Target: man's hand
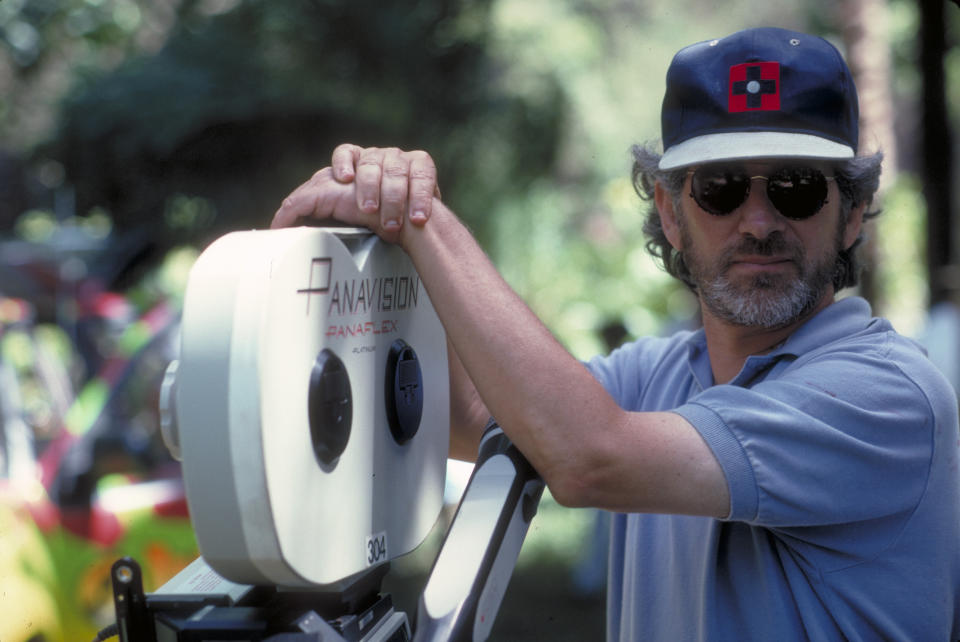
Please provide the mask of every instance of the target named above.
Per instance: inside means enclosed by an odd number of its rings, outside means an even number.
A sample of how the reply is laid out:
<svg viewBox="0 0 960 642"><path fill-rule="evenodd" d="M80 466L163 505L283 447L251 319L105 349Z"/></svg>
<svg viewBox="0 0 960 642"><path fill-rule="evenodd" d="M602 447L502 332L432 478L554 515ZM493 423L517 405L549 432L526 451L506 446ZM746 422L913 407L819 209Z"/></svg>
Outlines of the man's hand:
<svg viewBox="0 0 960 642"><path fill-rule="evenodd" d="M405 152L396 148L363 148L350 144L342 144L335 149L330 167L321 170L287 197L275 215L271 227L284 227L293 225L301 218L332 218L344 223L368 227L388 242L399 242L401 228L407 219L412 225L423 226L430 218L433 198L440 196L435 165L428 153L421 151Z"/></svg>
<svg viewBox="0 0 960 642"><path fill-rule="evenodd" d="M342 144L333 151L332 166L335 178L342 183L356 182L357 208L368 213L379 210L383 229L400 228L406 216L413 224L422 225L429 219L433 197L440 197L436 167L430 155L423 151L405 152L396 148L370 148L364 149L352 144Z"/></svg>

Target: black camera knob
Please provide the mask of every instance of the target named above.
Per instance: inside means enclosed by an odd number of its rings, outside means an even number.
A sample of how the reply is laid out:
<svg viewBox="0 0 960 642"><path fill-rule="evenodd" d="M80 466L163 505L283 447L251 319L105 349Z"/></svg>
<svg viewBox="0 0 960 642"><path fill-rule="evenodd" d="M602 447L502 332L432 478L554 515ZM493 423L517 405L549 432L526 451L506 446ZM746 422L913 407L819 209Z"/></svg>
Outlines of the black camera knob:
<svg viewBox="0 0 960 642"><path fill-rule="evenodd" d="M308 396L308 414L312 443L315 456L322 465L331 466L345 450L350 437L353 405L351 385L346 367L340 358L330 350L325 348L319 354L311 371Z"/></svg>
<svg viewBox="0 0 960 642"><path fill-rule="evenodd" d="M386 411L391 432L397 443L401 445L412 439L419 429L423 411L423 379L419 361L416 352L402 340L398 339L391 345L387 360L385 393Z"/></svg>

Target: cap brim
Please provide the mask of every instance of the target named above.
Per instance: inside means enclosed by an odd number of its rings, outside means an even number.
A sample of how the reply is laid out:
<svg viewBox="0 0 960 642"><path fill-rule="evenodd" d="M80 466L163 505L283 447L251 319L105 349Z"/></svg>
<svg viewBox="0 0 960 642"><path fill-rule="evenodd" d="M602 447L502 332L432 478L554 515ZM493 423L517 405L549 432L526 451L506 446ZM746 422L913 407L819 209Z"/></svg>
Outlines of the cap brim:
<svg viewBox="0 0 960 642"><path fill-rule="evenodd" d="M848 145L809 134L777 132L731 132L699 136L670 147L663 155L659 163L660 170L668 170L712 162L745 159L774 158L800 158L830 160L843 160L855 157L855 150Z"/></svg>

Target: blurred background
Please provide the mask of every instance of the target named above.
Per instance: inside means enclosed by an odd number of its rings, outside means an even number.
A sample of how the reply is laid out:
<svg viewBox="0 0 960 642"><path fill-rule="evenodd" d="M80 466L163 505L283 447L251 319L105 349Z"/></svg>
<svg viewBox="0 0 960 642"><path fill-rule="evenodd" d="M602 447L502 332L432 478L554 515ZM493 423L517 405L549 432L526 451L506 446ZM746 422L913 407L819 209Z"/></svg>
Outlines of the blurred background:
<svg viewBox="0 0 960 642"><path fill-rule="evenodd" d="M402 2L349 0L0 0L0 642L87 640L113 619L108 567L120 555L133 555L143 564L148 591L156 588L197 555L177 467L159 441L156 401L163 370L177 352L177 322L186 274L199 251L224 232L266 227L283 197L327 162L337 142L428 149L436 160L445 200L466 220L505 276L575 355L584 359L634 337L692 322L696 306L690 295L656 267L643 248L640 207L629 180L630 144L657 140L664 73L677 48L751 26L780 26L823 35L844 52L855 74L862 102L862 148L886 154L880 218L869 229L867 273L858 291L903 332L920 339L955 384L960 353L954 141L960 110L960 8L945 0L732 0L425 0ZM559 508L547 496L535 520L493 634L495 640L598 640L603 634L603 515ZM395 563L388 585L402 608L412 612L443 525L418 551Z"/></svg>

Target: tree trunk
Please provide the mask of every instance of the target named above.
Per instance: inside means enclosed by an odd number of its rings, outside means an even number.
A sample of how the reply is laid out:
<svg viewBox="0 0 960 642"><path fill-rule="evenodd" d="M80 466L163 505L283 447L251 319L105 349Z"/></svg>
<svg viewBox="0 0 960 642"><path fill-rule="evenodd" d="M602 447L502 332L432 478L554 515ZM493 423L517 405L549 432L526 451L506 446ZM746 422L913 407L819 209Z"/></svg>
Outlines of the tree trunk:
<svg viewBox="0 0 960 642"><path fill-rule="evenodd" d="M859 140L860 153L873 153L881 150L884 155L884 167L878 198L897 174L898 160L897 147L894 129L894 111L891 87L891 69L888 30L888 8L885 0L843 0L838 5L840 23L847 52L846 58L858 90L860 103ZM866 267L861 277L860 293L876 307L883 307L876 281L876 272L872 268L876 263L876 246L872 240L873 234L867 234L867 241L861 251Z"/></svg>
<svg viewBox="0 0 960 642"><path fill-rule="evenodd" d="M946 49L945 22L945 0L919 0L920 12L920 28L918 33L922 79L922 186L927 208L927 266L931 306L950 299L951 293L960 288L954 265L952 221L953 204L952 175L952 149L945 88L944 56Z"/></svg>

